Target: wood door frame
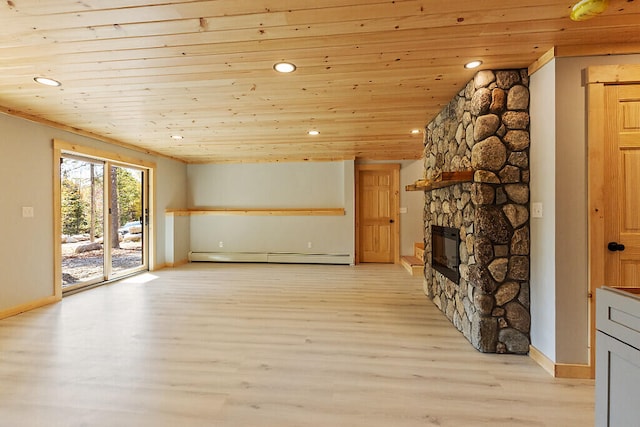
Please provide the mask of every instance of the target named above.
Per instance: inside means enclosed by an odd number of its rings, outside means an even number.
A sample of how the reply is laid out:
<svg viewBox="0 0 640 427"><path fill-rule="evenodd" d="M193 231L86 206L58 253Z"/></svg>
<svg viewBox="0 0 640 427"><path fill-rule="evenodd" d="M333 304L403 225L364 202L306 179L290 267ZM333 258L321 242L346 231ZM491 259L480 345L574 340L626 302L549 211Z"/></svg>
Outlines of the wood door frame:
<svg viewBox="0 0 640 427"><path fill-rule="evenodd" d="M62 266L61 239L62 232L61 209L61 191L60 160L65 153L69 153L98 159L120 166L129 166L147 171L147 201L149 212L149 225L145 244L147 245L147 264L149 272L158 268L155 259L155 244L156 240L155 229L155 173L156 163L107 151L54 139L53 144L53 195L54 265L53 297L59 302L62 298Z"/></svg>
<svg viewBox="0 0 640 427"><path fill-rule="evenodd" d="M392 232L392 236L394 244L394 264L400 264L400 231L399 227L400 189L400 163L386 163L382 164L356 164L355 167L355 256L355 264L360 264L360 198L359 194L361 177L360 174L361 171L391 171L393 180L392 185L394 189L392 196L392 202L394 207L394 211Z"/></svg>
<svg viewBox="0 0 640 427"><path fill-rule="evenodd" d="M628 65L595 66L587 68L585 75L585 83L587 87L587 134L588 166L588 227L589 317L589 354L589 366L593 378L595 374L595 303L596 289L604 285L605 281L606 237L604 232L605 220L605 182L607 178L606 167L604 160L605 152L607 148L605 141L606 130L605 109L605 85L620 84L640 83L640 64Z"/></svg>

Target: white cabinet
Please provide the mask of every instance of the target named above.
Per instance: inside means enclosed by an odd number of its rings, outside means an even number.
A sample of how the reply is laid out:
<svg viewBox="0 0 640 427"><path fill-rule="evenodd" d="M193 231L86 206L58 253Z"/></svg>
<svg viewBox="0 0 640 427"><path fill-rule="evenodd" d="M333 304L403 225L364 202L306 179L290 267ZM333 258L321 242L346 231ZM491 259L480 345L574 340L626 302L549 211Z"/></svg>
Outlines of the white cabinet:
<svg viewBox="0 0 640 427"><path fill-rule="evenodd" d="M596 329L596 406L595 411L596 426L626 427L640 425L640 296L610 288L603 287L597 290Z"/></svg>

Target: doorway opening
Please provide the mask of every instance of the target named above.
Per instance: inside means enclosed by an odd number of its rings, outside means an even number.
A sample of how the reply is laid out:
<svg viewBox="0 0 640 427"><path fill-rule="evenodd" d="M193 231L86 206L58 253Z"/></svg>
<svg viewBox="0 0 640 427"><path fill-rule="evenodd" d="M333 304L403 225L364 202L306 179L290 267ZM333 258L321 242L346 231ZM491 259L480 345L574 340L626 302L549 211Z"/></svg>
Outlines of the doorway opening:
<svg viewBox="0 0 640 427"><path fill-rule="evenodd" d="M150 169L143 166L122 163L103 158L60 150L59 157L57 191L56 197L58 204L56 225L58 237L56 268L57 294L64 294L107 282L111 280L149 269L149 183Z"/></svg>

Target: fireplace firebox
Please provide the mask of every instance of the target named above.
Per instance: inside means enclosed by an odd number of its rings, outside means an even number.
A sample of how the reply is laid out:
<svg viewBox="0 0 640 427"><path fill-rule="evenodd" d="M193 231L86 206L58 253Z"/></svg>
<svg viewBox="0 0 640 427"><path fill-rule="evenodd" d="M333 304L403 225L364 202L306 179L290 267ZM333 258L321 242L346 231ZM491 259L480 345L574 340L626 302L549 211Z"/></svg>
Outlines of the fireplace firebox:
<svg viewBox="0 0 640 427"><path fill-rule="evenodd" d="M460 258L459 254L460 240L459 230L454 228L431 225L431 245L432 251L431 264L433 268L458 285L460 276L459 271Z"/></svg>

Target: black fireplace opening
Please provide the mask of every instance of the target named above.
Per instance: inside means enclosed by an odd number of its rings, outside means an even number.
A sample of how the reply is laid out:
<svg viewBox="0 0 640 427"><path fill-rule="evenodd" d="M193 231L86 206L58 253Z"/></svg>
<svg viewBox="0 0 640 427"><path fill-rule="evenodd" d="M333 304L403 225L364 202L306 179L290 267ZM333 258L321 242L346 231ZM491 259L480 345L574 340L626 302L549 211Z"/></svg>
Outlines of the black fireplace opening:
<svg viewBox="0 0 640 427"><path fill-rule="evenodd" d="M431 264L433 268L458 285L460 276L459 271L460 258L459 254L460 240L460 232L457 228L444 227L433 225L431 227L431 247L432 251Z"/></svg>

